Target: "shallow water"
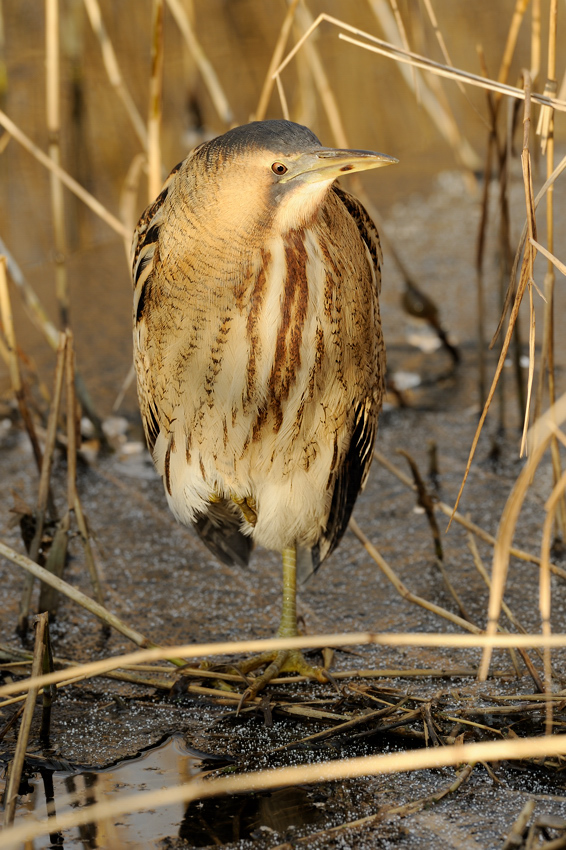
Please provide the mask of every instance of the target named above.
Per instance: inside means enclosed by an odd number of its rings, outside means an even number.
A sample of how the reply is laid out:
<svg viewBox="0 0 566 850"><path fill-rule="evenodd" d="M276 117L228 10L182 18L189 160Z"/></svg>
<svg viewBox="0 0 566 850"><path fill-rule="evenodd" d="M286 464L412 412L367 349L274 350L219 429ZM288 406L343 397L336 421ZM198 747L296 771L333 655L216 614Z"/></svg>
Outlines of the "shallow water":
<svg viewBox="0 0 566 850"><path fill-rule="evenodd" d="M288 829L315 824L321 820L322 813L310 799L305 788L291 787L270 792L236 795L185 804L179 803L122 816L113 823L104 820L44 836L34 840L34 850L56 846L68 848L151 848L164 838L177 835L189 846L202 847L221 844L271 833L285 834ZM47 814L62 815L72 810L115 798L116 793L125 795L151 791L186 783L203 773L203 760L186 748L181 735L173 735L159 745L149 749L135 758L129 758L105 769L64 771L42 768L22 779L15 818L21 823L29 815L42 818ZM4 780L0 779L0 795L4 790Z"/></svg>
<svg viewBox="0 0 566 850"><path fill-rule="evenodd" d="M162 744L145 752L137 758L128 759L106 769L67 772L43 769L27 781L28 793L19 796L16 818L20 822L27 812L43 818L48 811L61 815L71 810L114 798L117 792L124 794L160 789L169 785L187 782L201 773L200 760L186 752L181 736L173 736ZM154 846L154 842L177 831L182 824L184 812L183 803L122 816L115 824L101 822L56 833L34 840L35 850L56 845L68 848L125 847L146 848Z"/></svg>

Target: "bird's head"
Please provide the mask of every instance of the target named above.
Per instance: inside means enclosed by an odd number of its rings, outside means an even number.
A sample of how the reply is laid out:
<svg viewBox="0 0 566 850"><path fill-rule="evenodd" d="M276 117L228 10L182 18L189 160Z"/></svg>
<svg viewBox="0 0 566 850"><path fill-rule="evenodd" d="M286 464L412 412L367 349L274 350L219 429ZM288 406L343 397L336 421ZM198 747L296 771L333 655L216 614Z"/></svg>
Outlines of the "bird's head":
<svg viewBox="0 0 566 850"><path fill-rule="evenodd" d="M193 162L200 172L197 184L205 195L207 187L210 193L209 213L212 205L220 205L224 222L229 217L247 226L266 227L274 224L279 231L302 225L314 215L334 180L346 174L384 166L399 161L393 157L370 151L325 148L307 127L285 120L270 120L239 126L200 146L194 153Z"/></svg>

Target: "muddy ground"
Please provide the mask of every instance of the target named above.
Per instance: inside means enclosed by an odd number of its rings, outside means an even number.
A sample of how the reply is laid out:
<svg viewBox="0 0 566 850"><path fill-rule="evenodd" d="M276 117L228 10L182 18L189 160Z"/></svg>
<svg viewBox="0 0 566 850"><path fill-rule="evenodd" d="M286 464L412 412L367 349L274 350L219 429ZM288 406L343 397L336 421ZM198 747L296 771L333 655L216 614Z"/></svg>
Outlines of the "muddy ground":
<svg viewBox="0 0 566 850"><path fill-rule="evenodd" d="M452 769L356 780L282 792L270 798L237 798L160 816L159 836L122 835L121 846L175 848L189 846L266 847L293 846L300 837L313 835L303 846L354 848L499 848L527 799L535 799L535 817L547 814L566 819L566 780L559 770L532 763L476 766L459 791L412 814L385 816L379 821L330 835L325 829L372 815L385 806L403 806L449 786L456 776ZM108 608L157 643L169 644L269 637L277 627L280 601L280 568L276 554L258 550L247 570L223 566L186 530L173 521L146 452L118 451L80 467L79 486L84 508L97 539ZM391 211L387 232L403 245L408 264L441 308L443 321L462 351L459 369L447 378L451 360L441 349L425 355L407 341L423 329L409 328L398 307L401 281L388 257L384 282L383 312L390 376L400 372L419 375L422 384L405 392L405 408L392 395L381 417L377 448L406 472L408 468L398 449L410 452L427 478L431 441L438 447L439 497L452 504L459 487L478 415L473 240L479 210L457 175L444 175L430 198L413 198ZM102 678L62 690L53 710L49 759L70 762L66 776L120 763L174 736L184 754L193 752L193 772L201 768L193 750L227 758L231 766L250 769L376 753L420 745L417 739L391 734L343 737L311 747L269 754L274 749L329 727L325 723L260 712L235 718L234 712L203 697L175 696ZM373 631L450 632L457 628L401 598L349 530L339 548L300 594L299 608L307 633ZM455 611L436 563L430 528L410 489L375 462L367 486L356 507L355 519L413 593ZM482 437L460 509L486 530L495 534L501 511L520 470L517 409L510 368L506 372L507 431L498 437L495 409ZM436 678L390 678L371 681L377 695L425 697L448 713L507 694L533 694L535 687L523 664L517 679L507 653L497 652L491 665L499 674L480 686L472 676ZM9 524L14 492L31 504L35 502L37 479L26 437L6 420L0 438L2 540L22 551L19 529ZM117 633L105 638L97 620L63 599L52 632L54 654L80 663L126 651L132 646ZM475 669L480 656L477 650L359 648L353 652L336 652L332 669L373 668ZM484 627L488 590L475 569L463 529L454 525L446 536L441 522L446 568L473 622ZM527 630L539 630L537 568L513 559L505 599ZM549 461L545 458L528 495L515 545L538 552L545 505L552 483ZM0 642L20 647L14 632L23 575L5 561L0 566ZM339 705L332 687L307 684L285 687L284 695L302 701L318 698ZM517 734L541 734L541 711L527 724L483 715L472 719L503 730L516 726ZM65 579L90 593L80 548L75 540ZM564 631L564 581L553 578L553 630ZM127 444L141 439L134 398L129 395L121 412L128 422ZM179 781L179 758L169 755L167 762L156 762L162 786ZM560 686L566 687L566 657L559 651L552 657ZM64 492L65 459L60 455L55 466L55 493ZM72 830L64 838L65 847L98 846ZM496 291L497 250L489 245L488 278ZM521 186L512 197L516 230L522 221ZM0 745L0 758L7 761L16 738L12 730ZM558 340L558 381L564 389L564 343ZM28 752L42 755L35 725ZM490 547L477 543L486 566L491 564ZM493 327L497 292L487 298ZM23 794L17 818L34 804ZM467 740L481 739L485 732L468 727ZM13 708L0 709L0 728L10 716ZM132 815L126 823L143 825L143 815Z"/></svg>

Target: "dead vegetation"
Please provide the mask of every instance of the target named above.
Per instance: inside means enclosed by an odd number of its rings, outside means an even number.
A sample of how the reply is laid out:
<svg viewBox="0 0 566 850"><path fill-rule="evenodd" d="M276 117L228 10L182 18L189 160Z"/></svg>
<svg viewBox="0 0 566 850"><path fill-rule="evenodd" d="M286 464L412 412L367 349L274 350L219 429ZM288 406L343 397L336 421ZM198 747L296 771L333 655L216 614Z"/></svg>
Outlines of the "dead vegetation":
<svg viewBox="0 0 566 850"><path fill-rule="evenodd" d="M163 173L161 141L164 95L164 18L172 15L223 128L231 125L234 115L216 69L203 48L190 6L178 0L154 0L147 25L152 31L152 72L148 84L147 122L136 107L113 44L115 35L96 0L85 0L86 14L99 42L109 92L120 99L140 148L125 177L119 215L114 214L61 167L59 3L46 0L47 155L0 109L2 155L19 143L49 172L59 332L6 245L0 262L1 356L6 362L20 420L28 435L40 476L36 504L17 508L27 557L0 541L0 554L26 575L17 627L21 636L28 632L34 583L41 581L34 651L24 651L16 641L0 647L1 670L14 680L0 688L0 741L10 738L1 847L15 846L40 835L150 807L247 791L452 765L455 776L438 792L308 836L305 841L411 814L459 791L480 764L497 780L498 761L526 759L559 777L566 757L566 681L553 667L553 650L566 647L566 634L551 634L552 575L563 583L566 572L550 555L566 534L565 477L562 466L566 401L556 390L554 287L556 271L566 274L565 260L555 253L553 187L566 167L566 158L555 162L553 123L555 110L566 111L564 82L557 81L558 0L531 0L517 0L497 75L490 75L479 48L479 74L455 67L447 47L450 41L429 0L424 1L421 23L439 42L444 62L436 62L411 49L413 3L368 2L383 40L324 13L315 18L303 2L289 2L258 99L255 118L278 114L295 119L284 76L294 62L307 95L319 103L337 146L352 144L315 37L321 27L332 27L341 40L399 62L405 81L451 149L471 184L480 165L474 148L462 134L439 79L455 80L467 99L467 86L481 87L486 99L480 115L487 133L480 226L476 238L478 388L483 407L456 505L442 503L409 455L410 478L393 460L376 453L376 460L413 491L429 522L436 563L457 613L411 591L354 520L351 529L401 597L457 628L458 632L312 635L300 639L159 647L159 635L146 636L108 610L97 566L97 555L76 484L81 412L92 420L98 450L103 450L105 437L96 408L83 391L75 366L68 281L64 184L128 244L144 179L150 199L158 193ZM23 765L29 757L31 724L37 700L42 699L40 741L47 741L55 690L95 676L107 676L146 688L164 698L200 697L225 708L231 718L261 717L267 726L278 716L297 720L297 738L268 752L273 759L290 750L301 751L304 763L255 771L243 759L184 785L95 805L37 823L14 816ZM294 646L326 650L373 644L387 646L482 647L481 667L370 669L354 667L331 674L335 691L323 697L309 695L300 677L276 679L270 694L237 711L246 682L227 665L203 667L190 660ZM528 457L502 512L496 537L456 511L488 413L501 388L504 363L511 357L514 363L514 395L524 421L522 451ZM48 613L54 616L62 593L140 647L138 652L86 664L60 659L51 650ZM473 560L488 589L486 620L474 622L458 594L457 584L444 565L442 516L467 528ZM529 633L505 601L505 589L512 556L531 563L540 573L540 634ZM540 551L523 551L512 545L521 510L539 464L550 452L554 482L545 499ZM57 355L51 393L18 344L10 301L19 297ZM498 346L498 362L489 389L486 349L488 318L485 312L484 255L487 232L499 232L501 317L491 345ZM533 815L532 803L526 802L503 847L566 847L566 821ZM511 244L508 194L514 141L523 122L521 162L525 200L525 225L518 246ZM80 540L95 600L63 580L69 536L73 531ZM52 490L52 461L57 451L66 452L68 474L65 507L57 510ZM508 81L520 30L531 25L531 54L520 58L525 69L517 86ZM387 736L399 749L387 754L334 758L359 744ZM436 697L379 682L399 677L417 682L441 678L446 686ZM478 682L506 683L505 694L496 688L450 697L450 686L460 678L477 677ZM520 366L519 310L529 311L529 370L525 386ZM509 677L524 664L532 681L532 693L511 693ZM533 188L532 159L540 142L547 176L536 196ZM390 252L414 300L420 292L394 244ZM492 175L498 182L498 221L489 217L488 189ZM508 650L512 667L495 671L490 658L495 647ZM478 538L493 548L492 571L485 568L476 545ZM543 281L535 280L534 261L538 251L548 260ZM312 749L328 748L326 763L308 764ZM379 213L360 183L355 189L379 222ZM538 206L544 201L545 243L539 239ZM504 429L506 402L500 394L497 417ZM542 343L536 335L536 314L543 310ZM541 42L541 15L547 15L547 43ZM435 304L427 313L432 326L439 326ZM454 369L459 361L448 341Z"/></svg>

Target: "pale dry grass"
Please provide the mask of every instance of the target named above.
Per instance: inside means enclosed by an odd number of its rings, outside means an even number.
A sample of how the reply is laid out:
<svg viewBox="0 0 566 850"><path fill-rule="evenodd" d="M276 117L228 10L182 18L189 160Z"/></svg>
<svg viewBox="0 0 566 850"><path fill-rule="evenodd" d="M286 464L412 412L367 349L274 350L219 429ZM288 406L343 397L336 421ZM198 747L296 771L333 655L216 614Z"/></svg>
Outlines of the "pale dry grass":
<svg viewBox="0 0 566 850"><path fill-rule="evenodd" d="M551 735L553 693L551 649L566 647L566 634L550 634L550 572L564 578L564 570L550 562L550 548L555 527L564 530L563 504L566 476L561 473L559 445L566 442L561 426L566 416L566 398L556 399L552 343L554 268L566 275L566 264L554 253L552 186L566 167L566 159L555 166L552 127L554 110L566 111L566 102L556 97L556 86L547 83L543 95L532 89L541 65L540 6L533 4L530 71L524 75L522 89L506 83L527 1L517 0L497 80L471 73L453 65L431 1L426 0L426 11L447 64L441 64L411 51L398 4L369 3L383 30L392 34L388 43L324 13L314 20L305 6L294 0L288 8L257 103L256 118L264 117L274 84L278 87L283 115L289 115L282 73L299 54L305 61L338 146L349 145L340 107L312 34L325 22L343 31L338 37L360 49L377 52L406 67L405 80L466 169L477 167L477 156L462 134L438 85L427 82L423 72L485 90L493 111L486 124L497 137L497 104L505 97L524 102L522 163L527 214L498 331L511 309L498 366L471 451L466 476L510 345L522 298L528 288L530 312L530 363L523 444L530 433L529 456L504 509L496 539L456 511L456 507L437 503L436 508L494 547L492 576L488 575L475 549L474 561L490 590L486 632L479 626L411 592L355 522L350 527L394 587L406 599L472 634L338 634L282 640L233 642L162 648L105 609L75 481L75 430L74 367L71 335L58 336L34 292L28 288L26 296L52 345L59 344L59 354L44 456L39 453L41 476L36 515L40 540L42 519L47 511L51 463L64 383L66 387L67 443L70 457L66 514L62 528L73 512L85 543L85 557L98 598L96 602L35 562L38 548L36 539L29 559L0 542L0 554L25 572L73 600L143 649L139 651L40 675L39 653L35 652L30 679L0 687L1 707L26 699L22 737L15 755L5 823L13 821L15 794L35 697L50 684L60 686L126 668L172 676L165 668L139 667L148 661L169 660L179 666L189 659L253 652L271 648L356 646L362 645L484 648L479 678L487 677L493 648L525 651L536 647L544 651L544 695L547 711L547 736L447 746L210 779L99 804L36 824L25 822L8 829L0 836L0 848L71 826L180 801L292 784L309 783L493 760L566 756L566 735ZM47 0L47 126L50 132L49 155L44 152L1 110L0 125L51 173L51 201L57 255L65 255L64 213L60 188L65 185L128 243L130 237L139 185L147 172L149 198L158 193L163 175L160 142L162 114L163 13L167 5L201 74L219 116L228 127L234 114L187 12L179 0L153 0L153 61L147 123L142 119L125 84L110 37L105 28L97 0L84 0L89 19L98 39L109 85L123 104L142 149L132 163L123 191L121 212L118 218L61 167L58 140L60 125L57 93L59 81L56 3ZM502 609L519 631L521 627L503 599L511 556L531 561L540 571L541 635L497 631ZM546 503L540 556L513 548L514 532L535 470L547 451L552 451L555 481ZM0 351L9 361L15 395L21 401L21 389L9 300L0 262L4 338L0 337ZM531 171L531 104L542 106L538 128L546 157L546 183L534 199ZM534 413L530 410L535 386L535 295L543 290L545 300L544 337ZM551 0L546 77L552 82L556 73L556 0ZM57 293L62 324L66 326L69 307L64 264L59 263ZM547 246L537 239L536 207L546 197ZM549 260L543 287L536 285L532 268L537 250ZM283 52L295 26L301 35L284 59ZM542 415L543 392L548 394L549 410ZM372 671L354 670L349 674L362 676ZM522 257L518 286L514 281ZM448 790L457 791L458 780Z"/></svg>

